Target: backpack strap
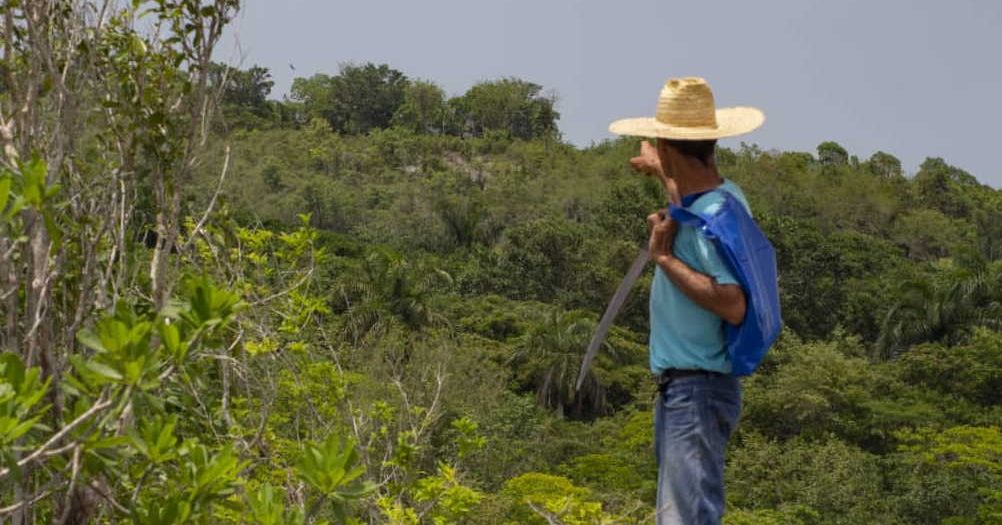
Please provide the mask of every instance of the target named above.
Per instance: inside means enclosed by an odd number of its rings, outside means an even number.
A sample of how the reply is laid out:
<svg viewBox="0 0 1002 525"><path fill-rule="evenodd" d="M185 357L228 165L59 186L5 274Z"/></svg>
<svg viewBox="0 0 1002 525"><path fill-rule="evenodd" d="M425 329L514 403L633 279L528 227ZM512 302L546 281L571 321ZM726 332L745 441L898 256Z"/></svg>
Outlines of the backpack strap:
<svg viewBox="0 0 1002 525"><path fill-rule="evenodd" d="M669 207L669 214L671 218L679 223L693 226L699 228L703 227L708 222L708 218L682 207L671 204Z"/></svg>
<svg viewBox="0 0 1002 525"><path fill-rule="evenodd" d="M691 225L702 231L706 235L712 237L707 230L706 226L711 222L711 216L706 214L702 214L694 212L680 206L673 204L669 204L669 213L671 218L681 224ZM731 196L729 192L718 187L707 193L720 192L725 199Z"/></svg>
<svg viewBox="0 0 1002 525"><path fill-rule="evenodd" d="M694 212L680 206L669 204L669 215L676 221L681 224L685 224L693 226L700 230L708 238L712 239L716 236L709 230L708 225L712 223L712 215ZM719 193L725 202L732 199L736 199L732 193L719 186L707 193Z"/></svg>

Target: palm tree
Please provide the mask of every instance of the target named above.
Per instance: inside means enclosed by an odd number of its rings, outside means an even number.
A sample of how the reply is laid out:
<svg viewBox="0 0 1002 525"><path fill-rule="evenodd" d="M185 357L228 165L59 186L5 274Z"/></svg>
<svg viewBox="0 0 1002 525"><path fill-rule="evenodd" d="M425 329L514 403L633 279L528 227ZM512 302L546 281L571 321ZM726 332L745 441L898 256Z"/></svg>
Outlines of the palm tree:
<svg viewBox="0 0 1002 525"><path fill-rule="evenodd" d="M386 333L392 326L398 326L412 332L442 323L444 318L435 311L432 299L436 286L442 282L451 283L451 278L446 272L421 265L412 264L400 254L384 249L376 249L368 255L359 273L349 276L347 281L340 287L346 306L341 334L355 344L368 336Z"/></svg>
<svg viewBox="0 0 1002 525"><path fill-rule="evenodd" d="M444 225L451 241L458 247L468 247L477 239L482 224L487 216L485 209L479 201L468 198L443 198L435 204L436 212Z"/></svg>
<svg viewBox="0 0 1002 525"><path fill-rule="evenodd" d="M564 311L552 308L537 323L531 326L523 336L516 356L518 374L524 382L531 384L535 390L538 404L555 411L562 417L570 408L576 416L599 414L605 410L605 389L594 373L595 366L589 371L580 391L575 390L577 377L585 351L595 325L592 315L582 311Z"/></svg>
<svg viewBox="0 0 1002 525"><path fill-rule="evenodd" d="M952 345L965 342L974 327L980 326L996 329L1002 328L1002 261L989 264L979 259L955 264L951 263L933 275L927 275L902 283L898 302L889 310L884 320L878 342L878 347L885 357L892 357L912 345L927 342L937 342Z"/></svg>

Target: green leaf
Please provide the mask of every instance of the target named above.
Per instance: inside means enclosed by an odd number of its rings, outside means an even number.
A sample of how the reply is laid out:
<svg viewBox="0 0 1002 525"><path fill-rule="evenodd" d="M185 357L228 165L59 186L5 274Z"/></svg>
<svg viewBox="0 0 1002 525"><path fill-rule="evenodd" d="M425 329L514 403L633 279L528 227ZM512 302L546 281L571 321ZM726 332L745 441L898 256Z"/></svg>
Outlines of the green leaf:
<svg viewBox="0 0 1002 525"><path fill-rule="evenodd" d="M46 189L44 193L45 199L50 199L59 193L61 189L61 184L53 184Z"/></svg>
<svg viewBox="0 0 1002 525"><path fill-rule="evenodd" d="M62 231L55 222L52 214L48 212L43 212L43 219L46 230L52 242L55 249L58 249L61 245L62 235Z"/></svg>
<svg viewBox="0 0 1002 525"><path fill-rule="evenodd" d="M0 441L13 442L35 427L41 417L40 415L19 423L3 431Z"/></svg>
<svg viewBox="0 0 1002 525"><path fill-rule="evenodd" d="M28 204L36 206L40 205L41 201L41 193L37 186L33 185L25 184L25 185L22 191L22 195L25 200Z"/></svg>
<svg viewBox="0 0 1002 525"><path fill-rule="evenodd" d="M181 340L181 329L176 325L165 322L160 324L160 330L161 340L169 356L173 357L175 361L180 362L184 361L190 347L190 342Z"/></svg>
<svg viewBox="0 0 1002 525"><path fill-rule="evenodd" d="M92 450L112 449L116 449L124 445L132 443L128 436L113 436L100 439L96 439L87 443L87 449Z"/></svg>
<svg viewBox="0 0 1002 525"><path fill-rule="evenodd" d="M31 204L37 207L43 203L46 185L47 166L44 160L35 157L30 162L20 164L20 169L23 179L23 186L22 193L25 199Z"/></svg>
<svg viewBox="0 0 1002 525"><path fill-rule="evenodd" d="M114 381L120 381L124 378L121 373L107 365L94 361L86 361L85 366L92 372L104 378Z"/></svg>
<svg viewBox="0 0 1002 525"><path fill-rule="evenodd" d="M10 178L4 178L0 180L0 213L2 213L6 208L10 195L10 190L12 182Z"/></svg>
<svg viewBox="0 0 1002 525"><path fill-rule="evenodd" d="M2 372L6 382L16 387L24 382L26 368L18 355L11 353L4 353L0 358L0 372Z"/></svg>
<svg viewBox="0 0 1002 525"><path fill-rule="evenodd" d="M36 404L41 401L47 392L52 378L50 377L43 382L38 381L41 371L37 368L32 368L27 371L25 384L22 386L20 399L21 413L25 413Z"/></svg>
<svg viewBox="0 0 1002 525"><path fill-rule="evenodd" d="M91 331L84 328L77 333L77 341L89 348L98 352L102 353L107 351L99 337Z"/></svg>
<svg viewBox="0 0 1002 525"><path fill-rule="evenodd" d="M141 57L146 55L147 50L147 46L145 42L139 36L134 34L130 40L130 51L134 54Z"/></svg>
<svg viewBox="0 0 1002 525"><path fill-rule="evenodd" d="M142 376L142 361L130 360L125 363L125 368L124 368L126 383L131 385L135 385L139 381Z"/></svg>
<svg viewBox="0 0 1002 525"><path fill-rule="evenodd" d="M20 195L15 197L15 198L9 209L6 213L3 214L3 218L5 222L10 220L27 205L27 200L22 196Z"/></svg>

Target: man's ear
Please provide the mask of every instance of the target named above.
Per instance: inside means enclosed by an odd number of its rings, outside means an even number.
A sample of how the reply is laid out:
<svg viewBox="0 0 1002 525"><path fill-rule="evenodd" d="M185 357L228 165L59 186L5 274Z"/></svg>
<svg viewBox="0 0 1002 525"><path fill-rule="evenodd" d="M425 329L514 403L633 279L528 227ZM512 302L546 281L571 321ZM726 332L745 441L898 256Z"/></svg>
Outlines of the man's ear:
<svg viewBox="0 0 1002 525"><path fill-rule="evenodd" d="M667 161L670 157L671 151L671 147L668 140L663 138L656 138L656 148L659 155L663 160Z"/></svg>
<svg viewBox="0 0 1002 525"><path fill-rule="evenodd" d="M667 139L659 138L656 141L656 149L666 175L670 177L672 176L669 169L673 153L670 145Z"/></svg>

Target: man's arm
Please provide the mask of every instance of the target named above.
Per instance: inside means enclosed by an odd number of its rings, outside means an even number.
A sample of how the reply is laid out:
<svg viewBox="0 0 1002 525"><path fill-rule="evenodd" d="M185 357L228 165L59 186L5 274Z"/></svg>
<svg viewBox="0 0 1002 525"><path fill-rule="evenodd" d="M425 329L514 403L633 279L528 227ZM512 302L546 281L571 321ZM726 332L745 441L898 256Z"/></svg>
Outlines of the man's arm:
<svg viewBox="0 0 1002 525"><path fill-rule="evenodd" d="M737 325L743 321L746 311L746 298L740 286L733 284L719 284L712 277L694 270L672 254L671 249L677 229L677 224L665 213L656 213L648 217L648 222L651 226L651 234L649 247L652 259L663 271L670 280L693 302L717 315L730 324Z"/></svg>
<svg viewBox="0 0 1002 525"><path fill-rule="evenodd" d="M667 276L687 297L700 306L716 314L730 324L737 325L743 321L746 310L745 294L740 286L731 284L722 285L717 283L709 276L696 271L691 268L678 258L668 254L661 254L654 260Z"/></svg>
<svg viewBox="0 0 1002 525"><path fill-rule="evenodd" d="M641 142L639 155L630 159L630 165L636 170L649 176L657 178L662 184L664 188L668 199L673 205L680 205L680 197L675 182L669 177L665 173L656 148L646 140Z"/></svg>

